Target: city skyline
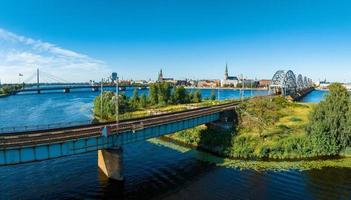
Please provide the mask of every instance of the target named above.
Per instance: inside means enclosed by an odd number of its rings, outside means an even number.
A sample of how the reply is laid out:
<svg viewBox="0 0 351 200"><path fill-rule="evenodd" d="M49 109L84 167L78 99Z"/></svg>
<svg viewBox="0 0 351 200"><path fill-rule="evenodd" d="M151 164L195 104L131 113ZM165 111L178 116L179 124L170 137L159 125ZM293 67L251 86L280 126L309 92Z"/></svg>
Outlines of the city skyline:
<svg viewBox="0 0 351 200"><path fill-rule="evenodd" d="M322 1L297 1L291 2L269 1L264 2L256 1L220 1L215 3L208 1L171 1L131 2L109 1L103 2L95 1L90 3L53 1L50 5L42 2L28 1L12 1L4 3L0 9L0 79L4 82L17 82L19 73L26 75L33 73L38 67L71 81L99 80L115 71L126 79L156 79L158 71L162 68L166 76L181 79L189 78L198 79L222 79L224 75L224 67L228 62L229 74L234 75L243 74L250 78L269 78L279 69L291 69L295 72L308 75L315 81L326 79L332 81L351 82L349 49L350 40L348 36L351 32L351 16L346 9L351 5L345 1Z"/></svg>

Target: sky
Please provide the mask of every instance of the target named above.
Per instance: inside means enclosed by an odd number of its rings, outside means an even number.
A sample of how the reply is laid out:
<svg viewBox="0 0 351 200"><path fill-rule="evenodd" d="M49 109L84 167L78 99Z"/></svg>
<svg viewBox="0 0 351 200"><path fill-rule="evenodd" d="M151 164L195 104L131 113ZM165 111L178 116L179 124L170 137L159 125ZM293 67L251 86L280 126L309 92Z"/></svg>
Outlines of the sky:
<svg viewBox="0 0 351 200"><path fill-rule="evenodd" d="M203 79L214 79L223 78L226 62L231 76L242 74L246 77L270 79L277 70L292 70L297 74L302 74L316 81L326 79L330 81L351 82L351 20L351 1L265 0L132 0L125 1L113 0L14 0L8 1L2 0L0 8L0 81L14 83L29 79L36 69L66 81L74 82L98 80L116 71L122 79L156 79L158 72L162 67L165 77ZM24 77L18 77L20 72Z"/></svg>

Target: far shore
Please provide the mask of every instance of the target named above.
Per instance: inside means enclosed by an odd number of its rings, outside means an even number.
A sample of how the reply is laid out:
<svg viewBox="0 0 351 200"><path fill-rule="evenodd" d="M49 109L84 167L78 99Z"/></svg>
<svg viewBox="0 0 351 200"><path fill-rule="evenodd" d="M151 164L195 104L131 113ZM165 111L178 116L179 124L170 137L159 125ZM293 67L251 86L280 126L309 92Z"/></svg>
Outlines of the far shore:
<svg viewBox="0 0 351 200"><path fill-rule="evenodd" d="M187 86L184 88L189 89L214 89L229 90L260 90L265 91L263 90L268 90L268 88L241 88L225 87L195 87Z"/></svg>

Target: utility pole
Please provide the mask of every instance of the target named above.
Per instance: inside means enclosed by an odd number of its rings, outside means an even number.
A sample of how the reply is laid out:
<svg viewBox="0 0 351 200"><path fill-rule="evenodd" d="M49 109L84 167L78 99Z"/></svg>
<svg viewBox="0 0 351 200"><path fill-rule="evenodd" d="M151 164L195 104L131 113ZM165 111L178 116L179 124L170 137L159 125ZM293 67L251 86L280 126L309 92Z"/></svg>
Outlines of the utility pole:
<svg viewBox="0 0 351 200"><path fill-rule="evenodd" d="M218 96L217 94L218 98L218 102L220 99L220 88L221 87L217 86L218 92Z"/></svg>
<svg viewBox="0 0 351 200"><path fill-rule="evenodd" d="M251 98L253 95L253 88L252 79L250 79L251 87Z"/></svg>
<svg viewBox="0 0 351 200"><path fill-rule="evenodd" d="M101 114L101 118L103 118L103 77L101 80L101 103L100 107L101 109L100 110Z"/></svg>
<svg viewBox="0 0 351 200"><path fill-rule="evenodd" d="M39 77L39 68L37 68L37 88L39 88L39 80L40 82Z"/></svg>
<svg viewBox="0 0 351 200"><path fill-rule="evenodd" d="M117 74L116 81L116 108L115 106L116 112L116 133L118 134L119 117L119 78Z"/></svg>
<svg viewBox="0 0 351 200"><path fill-rule="evenodd" d="M241 76L241 84L242 86L240 92L240 98L243 102L244 93L243 95L244 90L243 92L244 88L244 78L242 73Z"/></svg>

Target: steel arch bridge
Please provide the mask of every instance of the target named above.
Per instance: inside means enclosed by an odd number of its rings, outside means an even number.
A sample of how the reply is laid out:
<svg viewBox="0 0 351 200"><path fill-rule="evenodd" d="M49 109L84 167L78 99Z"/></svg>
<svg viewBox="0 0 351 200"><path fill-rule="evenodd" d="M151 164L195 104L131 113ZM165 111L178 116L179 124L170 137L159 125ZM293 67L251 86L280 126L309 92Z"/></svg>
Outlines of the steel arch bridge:
<svg viewBox="0 0 351 200"><path fill-rule="evenodd" d="M291 70L286 71L282 70L278 70L273 76L271 81L271 85L269 87L271 93L276 94L280 94L284 96L294 96L300 92L312 87L313 84L312 79L308 78L307 77L300 74L296 77L294 72Z"/></svg>

